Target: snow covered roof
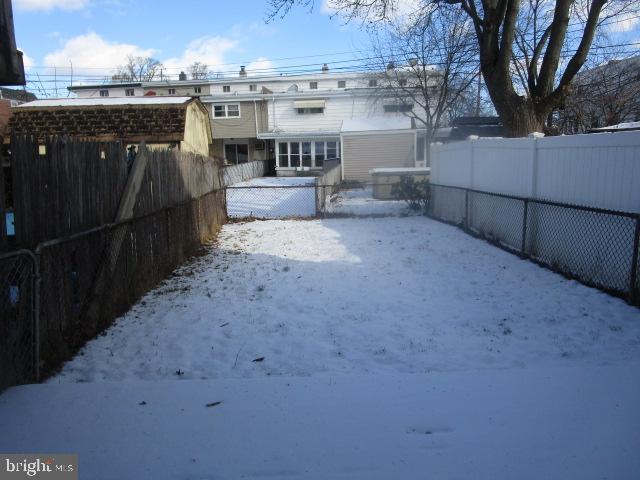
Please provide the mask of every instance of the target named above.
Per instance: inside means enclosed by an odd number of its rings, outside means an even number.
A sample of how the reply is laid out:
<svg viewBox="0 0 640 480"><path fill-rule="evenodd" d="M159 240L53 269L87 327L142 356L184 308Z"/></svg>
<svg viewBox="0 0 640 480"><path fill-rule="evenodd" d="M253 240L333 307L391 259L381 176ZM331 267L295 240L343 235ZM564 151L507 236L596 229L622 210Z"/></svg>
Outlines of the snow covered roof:
<svg viewBox="0 0 640 480"><path fill-rule="evenodd" d="M591 131L596 132L617 131L628 130L640 130L640 120L635 122L626 122L610 126L591 129Z"/></svg>
<svg viewBox="0 0 640 480"><path fill-rule="evenodd" d="M192 100L192 97L156 96L148 96L144 97L110 97L88 98L71 98L53 99L37 100L22 104L14 108L33 108L66 107L103 106L110 106L133 105L139 106L144 105L172 105L183 104Z"/></svg>
<svg viewBox="0 0 640 480"><path fill-rule="evenodd" d="M380 131L401 130L408 130L412 128L412 120L408 117L371 117L367 118L361 118L342 120L341 133L356 132Z"/></svg>

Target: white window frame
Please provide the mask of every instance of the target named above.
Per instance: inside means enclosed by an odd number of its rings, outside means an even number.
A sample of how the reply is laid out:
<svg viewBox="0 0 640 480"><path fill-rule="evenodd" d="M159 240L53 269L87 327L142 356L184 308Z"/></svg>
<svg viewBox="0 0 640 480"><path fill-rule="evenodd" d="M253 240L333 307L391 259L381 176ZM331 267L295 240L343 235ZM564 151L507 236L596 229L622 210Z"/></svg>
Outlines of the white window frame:
<svg viewBox="0 0 640 480"><path fill-rule="evenodd" d="M125 91L125 96L135 96L135 89L131 88L126 88Z"/></svg>
<svg viewBox="0 0 640 480"><path fill-rule="evenodd" d="M171 95L175 95L176 93L176 92L175 88L169 88L168 90L168 94Z"/></svg>
<svg viewBox="0 0 640 480"><path fill-rule="evenodd" d="M202 93L202 90L200 86L196 86L195 88L194 86L194 93Z"/></svg>
<svg viewBox="0 0 640 480"><path fill-rule="evenodd" d="M291 139L277 139L275 143L276 152L275 153L277 169L296 170L302 168L322 168L325 162L340 158L340 148L341 150L340 138L313 138ZM302 143L311 143L311 166L304 166L302 158ZM298 144L299 166L291 166L291 144ZM316 160L316 143L322 143L324 151L323 165L317 165ZM286 152L287 166L280 165L280 143L287 143L287 154ZM336 143L335 157L328 158L328 143Z"/></svg>
<svg viewBox="0 0 640 480"><path fill-rule="evenodd" d="M249 87L249 91L252 92L257 92L257 89L258 85L256 84L250 84Z"/></svg>
<svg viewBox="0 0 640 480"><path fill-rule="evenodd" d="M311 81L309 84L309 89L312 90L317 90L318 88L318 82L316 81Z"/></svg>
<svg viewBox="0 0 640 480"><path fill-rule="evenodd" d="M225 119L229 118L234 119L241 118L241 109L239 103L232 103L228 104L213 104L212 109L213 119ZM229 116L229 106L238 106L238 116ZM224 107L224 116L216 116L216 110L215 112L216 107Z"/></svg>
<svg viewBox="0 0 640 480"><path fill-rule="evenodd" d="M102 89L98 91L100 92L99 93L100 97L109 97L109 90L107 89Z"/></svg>
<svg viewBox="0 0 640 480"><path fill-rule="evenodd" d="M223 93L231 93L231 86L229 85L223 85L222 87Z"/></svg>
<svg viewBox="0 0 640 480"><path fill-rule="evenodd" d="M337 88L346 88L346 81L344 80L338 80L337 84Z"/></svg>

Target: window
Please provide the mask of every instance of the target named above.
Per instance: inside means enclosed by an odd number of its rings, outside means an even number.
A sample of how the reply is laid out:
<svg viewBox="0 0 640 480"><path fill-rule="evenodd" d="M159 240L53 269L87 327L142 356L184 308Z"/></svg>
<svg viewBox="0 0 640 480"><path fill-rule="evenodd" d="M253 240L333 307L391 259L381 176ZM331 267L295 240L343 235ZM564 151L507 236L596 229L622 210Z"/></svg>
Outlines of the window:
<svg viewBox="0 0 640 480"><path fill-rule="evenodd" d="M168 90L168 94L171 95L175 95L176 91L174 88L169 88Z"/></svg>
<svg viewBox="0 0 640 480"><path fill-rule="evenodd" d="M128 96L134 96L135 94L134 89L125 89L125 95Z"/></svg>
<svg viewBox="0 0 640 480"><path fill-rule="evenodd" d="M201 87L194 87L194 92L197 93L201 93Z"/></svg>
<svg viewBox="0 0 640 480"><path fill-rule="evenodd" d="M335 159L339 157L340 145L338 141L294 141L290 142L278 142L278 168L293 168L301 166L306 167L322 167L325 161L331 159Z"/></svg>
<svg viewBox="0 0 640 480"><path fill-rule="evenodd" d="M325 142L315 142L315 162L316 166L323 166L325 158Z"/></svg>
<svg viewBox="0 0 640 480"><path fill-rule="evenodd" d="M425 140L426 140L424 136L419 136L417 137L416 146L416 161L424 161L425 159Z"/></svg>
<svg viewBox="0 0 640 480"><path fill-rule="evenodd" d="M109 95L109 91L107 90L101 90L99 91L100 97L108 97Z"/></svg>
<svg viewBox="0 0 640 480"><path fill-rule="evenodd" d="M408 104L401 104L399 105L384 105L384 111L387 113L391 113L400 112L402 113L411 112L413 108L413 106Z"/></svg>
<svg viewBox="0 0 640 480"><path fill-rule="evenodd" d="M301 142L302 156L302 166L309 167L313 166L312 165L312 159L311 142Z"/></svg>
<svg viewBox="0 0 640 480"><path fill-rule="evenodd" d="M338 142L332 141L328 141L330 142L326 142L326 155L327 159L333 159L338 158L337 151L338 153Z"/></svg>
<svg viewBox="0 0 640 480"><path fill-rule="evenodd" d="M368 86L371 87L377 87L377 80L373 79L370 79L368 83Z"/></svg>
<svg viewBox="0 0 640 480"><path fill-rule="evenodd" d="M255 84L250 84L249 87L249 91L254 92L258 91L257 90L257 85Z"/></svg>
<svg viewBox="0 0 640 480"><path fill-rule="evenodd" d="M338 84L338 88L346 88L346 81L342 80L340 81L338 81L337 86Z"/></svg>
<svg viewBox="0 0 640 480"><path fill-rule="evenodd" d="M213 108L214 118L240 117L240 111L239 104L228 104L226 105L214 105Z"/></svg>
<svg viewBox="0 0 640 480"><path fill-rule="evenodd" d="M317 89L318 87L318 82L310 82L309 84L309 88L312 89Z"/></svg>
<svg viewBox="0 0 640 480"><path fill-rule="evenodd" d="M228 163L235 164L244 163L248 163L248 144L239 144L225 144L225 157Z"/></svg>
<svg viewBox="0 0 640 480"><path fill-rule="evenodd" d="M286 142L282 142L280 143L279 144L279 158L278 165L281 167L289 167L288 156L288 143Z"/></svg>
<svg viewBox="0 0 640 480"><path fill-rule="evenodd" d="M239 104L229 104L231 105L227 105L227 116L230 117L239 117L240 115L239 108Z"/></svg>
<svg viewBox="0 0 640 480"><path fill-rule="evenodd" d="M407 85L407 80L405 79L399 79L398 84L399 82L399 86L403 87Z"/></svg>
<svg viewBox="0 0 640 480"><path fill-rule="evenodd" d="M292 142L294 143L290 143L290 166L293 167L298 167L300 164L300 143L296 142Z"/></svg>
<svg viewBox="0 0 640 480"><path fill-rule="evenodd" d="M230 91L230 85L223 85L223 92L226 93L230 93L231 89Z"/></svg>
<svg viewBox="0 0 640 480"><path fill-rule="evenodd" d="M298 108L296 109L298 114L323 114L324 112L324 108L318 107L314 108Z"/></svg>

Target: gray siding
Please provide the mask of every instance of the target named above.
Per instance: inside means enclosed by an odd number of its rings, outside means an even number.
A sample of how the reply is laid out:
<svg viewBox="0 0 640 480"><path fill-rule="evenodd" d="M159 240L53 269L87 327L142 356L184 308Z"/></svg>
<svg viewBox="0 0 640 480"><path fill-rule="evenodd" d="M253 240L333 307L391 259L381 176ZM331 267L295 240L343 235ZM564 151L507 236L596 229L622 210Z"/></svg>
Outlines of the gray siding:
<svg viewBox="0 0 640 480"><path fill-rule="evenodd" d="M356 180L369 182L373 179L369 173L372 168L407 167L415 167L415 132L403 132L387 134L374 133L363 135L354 135L344 134L342 138L343 146L343 171L345 180Z"/></svg>
<svg viewBox="0 0 640 480"><path fill-rule="evenodd" d="M254 102L234 102L232 97L229 100L224 102L207 103L208 110L209 108L213 138L217 139L244 138L256 138L256 112L257 118L258 132L263 132L267 130L267 106L265 101L257 101L254 109ZM223 103L229 104L236 103L240 103L240 118L221 118L215 119L213 111L213 105Z"/></svg>

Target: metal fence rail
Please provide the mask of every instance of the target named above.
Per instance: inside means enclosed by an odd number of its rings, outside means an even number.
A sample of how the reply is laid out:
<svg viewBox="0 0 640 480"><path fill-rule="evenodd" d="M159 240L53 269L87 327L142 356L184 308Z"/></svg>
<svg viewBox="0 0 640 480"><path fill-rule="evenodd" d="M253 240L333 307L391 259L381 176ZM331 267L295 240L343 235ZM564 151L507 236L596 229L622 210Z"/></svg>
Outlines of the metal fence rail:
<svg viewBox="0 0 640 480"><path fill-rule="evenodd" d="M428 214L433 217L459 226L468 232L553 270L592 286L625 298L631 303L640 304L640 214L573 205L436 184L432 184Z"/></svg>

